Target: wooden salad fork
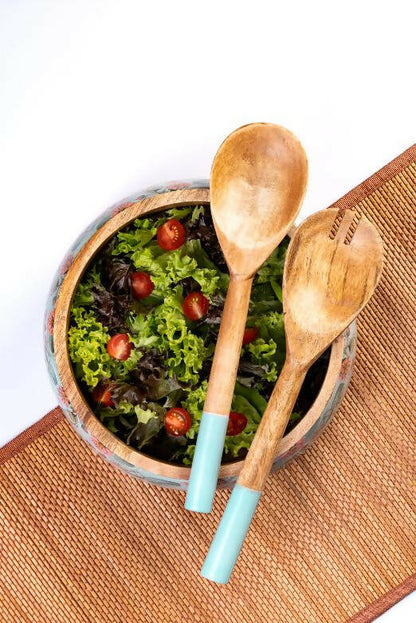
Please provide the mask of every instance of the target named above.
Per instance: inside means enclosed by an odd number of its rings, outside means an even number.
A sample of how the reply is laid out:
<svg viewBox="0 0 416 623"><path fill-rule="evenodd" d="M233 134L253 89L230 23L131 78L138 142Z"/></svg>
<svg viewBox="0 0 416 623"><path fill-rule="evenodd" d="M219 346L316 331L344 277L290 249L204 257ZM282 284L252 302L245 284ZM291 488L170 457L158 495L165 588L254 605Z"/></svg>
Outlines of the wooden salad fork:
<svg viewBox="0 0 416 623"><path fill-rule="evenodd" d="M227 137L220 147L214 159L211 176L211 210L215 228L230 274L230 282L225 303L194 455L185 506L189 511L210 512L214 497L237 373L253 278L258 269L290 229L299 211L306 188L308 167L305 153L298 139L285 128L268 123L255 123L240 128Z"/></svg>
<svg viewBox="0 0 416 623"><path fill-rule="evenodd" d="M297 397L309 367L353 320L366 304L374 292L381 274L383 253L382 241L375 227L363 216L351 210L342 211L327 209L312 215L296 231L289 245L283 274L283 301L286 339L286 360L239 475L202 569L202 576L220 583L226 583L229 579L277 452Z"/></svg>

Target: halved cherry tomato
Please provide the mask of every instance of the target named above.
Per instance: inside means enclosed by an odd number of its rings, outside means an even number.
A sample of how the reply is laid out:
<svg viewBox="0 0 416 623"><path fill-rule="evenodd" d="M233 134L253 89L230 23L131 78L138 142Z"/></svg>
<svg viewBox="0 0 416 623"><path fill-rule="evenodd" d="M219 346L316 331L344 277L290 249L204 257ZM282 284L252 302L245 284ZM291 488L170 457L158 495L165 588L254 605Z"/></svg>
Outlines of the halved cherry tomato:
<svg viewBox="0 0 416 623"><path fill-rule="evenodd" d="M103 406L108 407L113 407L114 405L112 398L109 384L104 383L100 383L93 389L92 396L95 402Z"/></svg>
<svg viewBox="0 0 416 623"><path fill-rule="evenodd" d="M133 345L130 341L128 335L124 333L120 333L111 337L107 345L107 351L110 356L116 359L123 361L127 360L130 356Z"/></svg>
<svg viewBox="0 0 416 623"><path fill-rule="evenodd" d="M243 345L245 345L253 341L257 338L259 331L257 327L246 327L244 332L243 339Z"/></svg>
<svg viewBox="0 0 416 623"><path fill-rule="evenodd" d="M189 429L191 425L191 419L190 415L186 409L178 407L175 407L168 410L165 417L165 427L168 434L172 436L181 436L185 434Z"/></svg>
<svg viewBox="0 0 416 623"><path fill-rule="evenodd" d="M154 285L149 274L145 272L134 272L131 276L131 290L133 298L140 300L145 298L150 295L154 288Z"/></svg>
<svg viewBox="0 0 416 623"><path fill-rule="evenodd" d="M179 248L185 241L185 230L182 224L176 219L170 219L157 229L157 241L160 247L165 250L174 250Z"/></svg>
<svg viewBox="0 0 416 623"><path fill-rule="evenodd" d="M185 315L188 319L193 321L198 320L207 314L209 306L209 302L207 298L200 292L192 292L186 296L182 304L182 308Z"/></svg>
<svg viewBox="0 0 416 623"><path fill-rule="evenodd" d="M234 436L240 434L245 428L247 424L247 418L243 414L236 412L230 412L226 435L230 436Z"/></svg>

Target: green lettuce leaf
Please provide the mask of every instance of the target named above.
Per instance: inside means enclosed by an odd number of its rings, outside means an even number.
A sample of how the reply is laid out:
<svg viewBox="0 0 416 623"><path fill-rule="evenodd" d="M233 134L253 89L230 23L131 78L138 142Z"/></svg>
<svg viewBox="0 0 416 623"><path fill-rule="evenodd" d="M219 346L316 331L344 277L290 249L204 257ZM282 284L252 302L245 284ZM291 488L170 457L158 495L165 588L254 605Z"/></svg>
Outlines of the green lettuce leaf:
<svg viewBox="0 0 416 623"><path fill-rule="evenodd" d="M297 412L293 412L290 417L289 423L292 424L292 425L298 422L302 417L302 415L301 414Z"/></svg>
<svg viewBox="0 0 416 623"><path fill-rule="evenodd" d="M190 218L190 224L191 222L193 224L197 222L201 215L205 214L207 210L206 206L197 206L192 210L192 214Z"/></svg>
<svg viewBox="0 0 416 623"><path fill-rule="evenodd" d="M263 414L267 405L267 401L263 397L256 389L252 388L246 387L237 382L235 385L234 396L241 396L247 399L251 405L255 408L260 415Z"/></svg>
<svg viewBox="0 0 416 623"><path fill-rule="evenodd" d="M204 213L205 209L205 206L194 206L196 207L189 206L181 207L172 208L166 211L167 219L176 219L180 221L188 219L191 223L196 221L201 213Z"/></svg>
<svg viewBox="0 0 416 623"><path fill-rule="evenodd" d="M163 416L159 413L151 409L144 409L137 405L134 409L137 417L137 423L128 435L127 440L128 445L134 444L139 450L148 443L156 435L157 435L163 425Z"/></svg>
<svg viewBox="0 0 416 623"><path fill-rule="evenodd" d="M203 381L198 387L190 389L188 394L181 404L191 415L191 427L185 436L189 439L196 439L199 428L202 412L207 390L208 381Z"/></svg>
<svg viewBox="0 0 416 623"><path fill-rule="evenodd" d="M108 331L96 318L93 312L80 307L73 307L71 311L71 324L68 334L68 342L69 354L75 369L76 376L90 388L94 388L100 380L114 378L122 380L128 377L130 371L136 368L138 362L142 355L140 351L133 349L129 358L125 361L121 361L111 358L108 354L106 348L110 335Z"/></svg>
<svg viewBox="0 0 416 623"><path fill-rule="evenodd" d="M254 324L259 330L259 337L254 341L243 348L243 356L248 355L251 362L264 367L264 380L271 382L276 381L279 373L284 363L286 350L285 345L284 319L283 314L273 310L259 315L250 317L250 323Z"/></svg>
<svg viewBox="0 0 416 623"><path fill-rule="evenodd" d="M271 279L282 276L285 258L289 239L285 238L281 243L271 254L257 272L256 282L261 283L269 283Z"/></svg>
<svg viewBox="0 0 416 623"><path fill-rule="evenodd" d="M212 354L212 350L206 347L203 339L195 334L185 318L182 308L182 290L180 285L168 293L162 303L146 314L131 315L129 325L133 335L132 340L136 347L146 347L151 346L157 348L159 352L164 353L165 361L169 376L176 376L178 381L189 384L196 384L199 380L199 373L205 360Z"/></svg>
<svg viewBox="0 0 416 623"><path fill-rule="evenodd" d="M166 211L167 219L176 219L180 221L184 220L189 216L191 215L194 209L194 208L185 206L187 207L180 207L172 208Z"/></svg>
<svg viewBox="0 0 416 623"><path fill-rule="evenodd" d="M274 340L270 339L266 342L263 338L259 338L245 347L250 355L252 361L257 364L265 366L265 379L268 381L273 381L277 380L278 370L275 355L277 350L277 346Z"/></svg>
<svg viewBox="0 0 416 623"><path fill-rule="evenodd" d="M199 373L205 360L211 352L206 347L202 338L194 334L188 326L182 310L182 297L180 288L176 288L174 292L166 297L163 303L156 308L154 312L156 331L160 338L161 348L167 355L166 363L171 375L175 374L178 380L187 383L194 384L199 381Z"/></svg>
<svg viewBox="0 0 416 623"><path fill-rule="evenodd" d="M280 303L283 303L283 299L282 288L281 284L278 283L276 279L270 279L270 284L273 290L276 297Z"/></svg>
<svg viewBox="0 0 416 623"><path fill-rule="evenodd" d="M132 341L136 348L148 348L151 346L156 346L161 343L159 337L155 332L156 326L154 316L150 313L146 314L142 313L137 314L131 313L127 322L132 335Z"/></svg>
<svg viewBox="0 0 416 623"><path fill-rule="evenodd" d="M197 266L210 272L201 273L201 277L202 281L196 278L194 274L190 275L197 281L200 283L202 291L206 294L213 294L218 289L225 294L228 289L229 281L229 276L227 273L221 272L218 268L210 259L208 255L202 247L200 239L191 239L186 241L182 248L183 249L183 253L196 260ZM215 279L215 286L216 290L212 291L206 281L211 278L212 274Z"/></svg>
<svg viewBox="0 0 416 623"><path fill-rule="evenodd" d="M75 376L85 382L90 388L94 388L100 380L111 377L111 359L107 352L106 347L110 337L108 331L97 321L93 312L88 311L81 307L74 307L71 311L71 315L72 325L69 330L68 335L68 342L69 354L75 370Z"/></svg>
<svg viewBox="0 0 416 623"><path fill-rule="evenodd" d="M278 349L285 353L285 342L284 319L283 314L276 311L271 311L264 314L256 320L255 324L259 330L259 336L265 340L269 340L272 339L275 343Z"/></svg>
<svg viewBox="0 0 416 623"><path fill-rule="evenodd" d="M156 234L156 227L148 230L139 229L129 232L120 232L117 236L117 243L113 251L113 255L119 255L123 254L127 255L133 252L136 252L144 247Z"/></svg>
<svg viewBox="0 0 416 623"><path fill-rule="evenodd" d="M93 286L101 286L101 280L100 275L95 264L87 272L77 287L72 304L73 308L80 307L87 307L92 305L94 301L94 298L92 290Z"/></svg>
<svg viewBox="0 0 416 623"><path fill-rule="evenodd" d="M163 276L165 266L164 265L167 260L167 254L162 251L158 246L152 244L144 248L139 248L128 255L137 270L145 271L150 273L153 282L156 286L155 278Z"/></svg>

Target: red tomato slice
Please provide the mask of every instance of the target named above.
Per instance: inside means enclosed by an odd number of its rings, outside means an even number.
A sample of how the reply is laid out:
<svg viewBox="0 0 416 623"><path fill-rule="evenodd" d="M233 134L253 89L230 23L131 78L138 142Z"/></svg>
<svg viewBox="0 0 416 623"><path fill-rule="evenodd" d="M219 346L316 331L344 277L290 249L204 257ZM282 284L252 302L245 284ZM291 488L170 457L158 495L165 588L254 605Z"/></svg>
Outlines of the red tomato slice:
<svg viewBox="0 0 416 623"><path fill-rule="evenodd" d="M189 429L191 425L191 419L190 415L186 409L182 408L175 407L168 410L165 417L165 427L168 434L174 436L181 436L185 434Z"/></svg>
<svg viewBox="0 0 416 623"><path fill-rule="evenodd" d="M240 434L245 428L247 424L247 418L243 414L236 412L230 412L226 435L230 436L234 436Z"/></svg>
<svg viewBox="0 0 416 623"><path fill-rule="evenodd" d="M92 394L93 400L98 404L107 407L113 407L114 405L112 398L109 384L101 383L94 388Z"/></svg>
<svg viewBox="0 0 416 623"><path fill-rule="evenodd" d="M243 339L243 345L245 345L255 340L258 336L259 331L257 327L246 327L244 332Z"/></svg>
<svg viewBox="0 0 416 623"><path fill-rule="evenodd" d="M107 345L107 351L110 356L116 359L123 361L127 360L130 356L133 345L130 341L128 335L124 333L120 333L111 337Z"/></svg>
<svg viewBox="0 0 416 623"><path fill-rule="evenodd" d="M150 295L154 288L154 285L149 274L145 272L134 272L131 276L131 290L133 298L139 300L143 299Z"/></svg>
<svg viewBox="0 0 416 623"><path fill-rule="evenodd" d="M174 250L179 248L185 241L185 230L182 224L176 219L170 219L157 229L157 241L160 247L165 250Z"/></svg>
<svg viewBox="0 0 416 623"><path fill-rule="evenodd" d="M198 320L207 314L209 306L209 302L207 298L200 292L192 292L186 296L182 304L183 313L188 319L193 321Z"/></svg>

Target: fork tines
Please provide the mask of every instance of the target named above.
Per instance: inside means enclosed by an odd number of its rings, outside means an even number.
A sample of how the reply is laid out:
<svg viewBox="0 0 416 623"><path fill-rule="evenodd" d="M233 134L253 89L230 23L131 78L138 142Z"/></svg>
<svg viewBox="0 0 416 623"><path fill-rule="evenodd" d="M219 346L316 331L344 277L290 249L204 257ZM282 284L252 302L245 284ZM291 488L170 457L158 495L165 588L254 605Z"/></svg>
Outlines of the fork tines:
<svg viewBox="0 0 416 623"><path fill-rule="evenodd" d="M345 214L345 210L339 210L337 216L336 216L329 234L329 238L332 240L335 238L343 219Z"/></svg>
<svg viewBox="0 0 416 623"><path fill-rule="evenodd" d="M346 235L344 240L344 244L348 245L350 244L355 233L362 216L361 214L357 212L354 216Z"/></svg>

